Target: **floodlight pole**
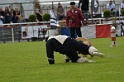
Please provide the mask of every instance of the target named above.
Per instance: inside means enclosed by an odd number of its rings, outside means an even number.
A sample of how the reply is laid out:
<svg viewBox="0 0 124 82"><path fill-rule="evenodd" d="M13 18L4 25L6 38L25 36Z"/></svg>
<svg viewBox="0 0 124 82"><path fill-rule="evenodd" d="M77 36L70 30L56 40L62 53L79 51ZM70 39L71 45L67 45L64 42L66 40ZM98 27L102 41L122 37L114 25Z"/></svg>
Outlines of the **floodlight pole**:
<svg viewBox="0 0 124 82"><path fill-rule="evenodd" d="M53 9L53 0L52 2L52 11Z"/></svg>

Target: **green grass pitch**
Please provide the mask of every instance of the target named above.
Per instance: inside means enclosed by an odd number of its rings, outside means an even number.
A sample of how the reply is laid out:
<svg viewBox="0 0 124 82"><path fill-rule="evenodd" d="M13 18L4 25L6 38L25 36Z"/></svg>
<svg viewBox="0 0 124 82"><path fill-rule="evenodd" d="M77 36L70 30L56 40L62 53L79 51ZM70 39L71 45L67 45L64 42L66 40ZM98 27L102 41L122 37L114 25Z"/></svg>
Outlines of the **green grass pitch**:
<svg viewBox="0 0 124 82"><path fill-rule="evenodd" d="M74 63L68 62L70 63L65 63L64 58L65 60L65 56L58 54L60 53L55 53L55 63L57 63L53 65L49 65L47 60L45 46L45 42L23 42L17 43L19 42L11 43L0 43L0 82L124 82L124 37L117 37L117 47L110 47L111 42L110 38L104 38L94 39L90 39L95 47L101 52L105 54L105 57L103 58L95 57L91 59L89 55L88 58L89 59L96 61L97 62L91 63Z"/></svg>

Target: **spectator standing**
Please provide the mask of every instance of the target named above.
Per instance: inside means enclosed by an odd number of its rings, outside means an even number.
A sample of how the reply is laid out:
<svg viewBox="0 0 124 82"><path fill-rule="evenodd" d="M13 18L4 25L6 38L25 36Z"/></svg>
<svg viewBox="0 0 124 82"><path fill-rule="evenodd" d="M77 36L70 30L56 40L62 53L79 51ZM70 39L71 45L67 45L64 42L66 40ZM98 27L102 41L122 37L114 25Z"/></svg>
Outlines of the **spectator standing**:
<svg viewBox="0 0 124 82"><path fill-rule="evenodd" d="M121 9L124 9L124 0L122 0L121 5Z"/></svg>
<svg viewBox="0 0 124 82"><path fill-rule="evenodd" d="M91 0L91 12L93 16L95 16L98 10L99 6L99 1L97 0Z"/></svg>
<svg viewBox="0 0 124 82"><path fill-rule="evenodd" d="M4 23L5 19L4 21L5 17L5 14L1 6L0 8L0 18L3 23Z"/></svg>
<svg viewBox="0 0 124 82"><path fill-rule="evenodd" d="M67 28L70 27L71 38L75 38L75 29L76 31L76 32L78 36L78 37L82 37L81 31L80 27L82 26L81 22L82 22L84 26L84 17L81 11L80 9L79 11L79 9L75 7L75 2L71 2L70 5L71 6L70 10L67 11L66 18L66 26Z"/></svg>
<svg viewBox="0 0 124 82"><path fill-rule="evenodd" d="M5 8L5 12L4 10L5 14L5 23L10 23L11 21L11 12L9 11L9 7L7 5Z"/></svg>
<svg viewBox="0 0 124 82"><path fill-rule="evenodd" d="M124 19L122 17L120 21L121 23L121 37L123 35L124 37L124 27L123 29L124 23ZM124 0L122 0L120 7L121 8L120 12L123 8L124 10Z"/></svg>
<svg viewBox="0 0 124 82"><path fill-rule="evenodd" d="M19 18L20 12L18 9L19 8L15 8L15 10L13 12L12 21L13 23L17 23Z"/></svg>
<svg viewBox="0 0 124 82"><path fill-rule="evenodd" d="M88 21L89 15L88 17L89 11L89 0L79 0L78 8L80 8L80 3L82 3L81 8L83 15L84 13L84 18L86 19L86 23L88 23Z"/></svg>
<svg viewBox="0 0 124 82"><path fill-rule="evenodd" d="M58 3L57 12L57 16L58 20L62 20L65 16L64 13L64 9L62 5L60 4L62 3Z"/></svg>
<svg viewBox="0 0 124 82"><path fill-rule="evenodd" d="M43 15L40 11L39 9L36 9L35 13L37 18L36 21L38 22L42 21L42 17Z"/></svg>
<svg viewBox="0 0 124 82"><path fill-rule="evenodd" d="M55 14L52 7L51 9L50 7L50 13L49 11L50 17L50 28L48 29L46 34L45 37L55 36L59 34L58 30L59 26L59 23L56 18Z"/></svg>

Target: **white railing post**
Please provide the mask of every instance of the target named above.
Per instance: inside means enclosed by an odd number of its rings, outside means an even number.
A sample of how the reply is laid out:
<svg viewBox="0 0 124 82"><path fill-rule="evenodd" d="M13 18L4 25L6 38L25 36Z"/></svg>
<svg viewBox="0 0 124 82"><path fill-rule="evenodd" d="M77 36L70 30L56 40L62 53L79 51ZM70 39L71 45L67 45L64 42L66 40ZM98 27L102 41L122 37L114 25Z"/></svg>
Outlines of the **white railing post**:
<svg viewBox="0 0 124 82"><path fill-rule="evenodd" d="M14 32L13 27L11 28L12 32L12 42L14 42Z"/></svg>

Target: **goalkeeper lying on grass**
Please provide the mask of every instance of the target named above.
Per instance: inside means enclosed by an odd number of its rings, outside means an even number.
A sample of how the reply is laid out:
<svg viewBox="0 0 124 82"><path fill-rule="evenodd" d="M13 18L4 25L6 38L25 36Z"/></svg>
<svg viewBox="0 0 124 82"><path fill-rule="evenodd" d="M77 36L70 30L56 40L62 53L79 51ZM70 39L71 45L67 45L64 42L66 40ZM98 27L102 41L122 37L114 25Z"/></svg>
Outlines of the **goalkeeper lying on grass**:
<svg viewBox="0 0 124 82"><path fill-rule="evenodd" d="M49 37L46 41L46 50L49 64L53 64L55 63L54 56L54 51L58 52L67 56L71 61L72 62L92 62L86 58L85 58L78 56L78 55L77 51L78 52L82 54L87 54L85 55L91 54L95 56L104 57L104 55L98 51L95 47L91 46L89 46L85 44L74 39L69 38L68 36L63 35L59 35L57 36L53 36Z"/></svg>

